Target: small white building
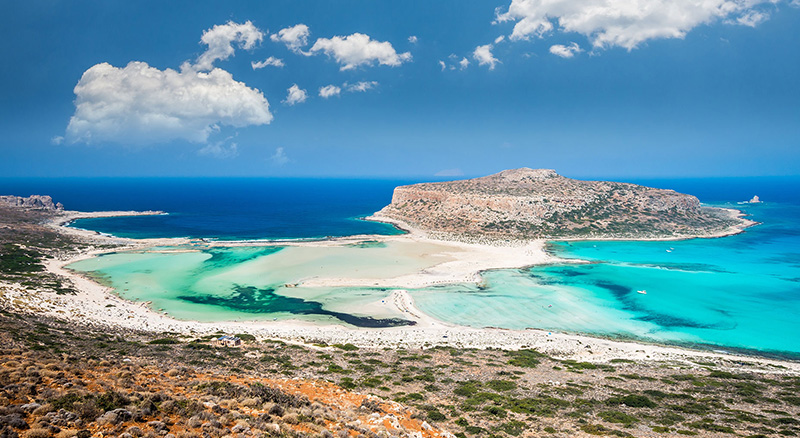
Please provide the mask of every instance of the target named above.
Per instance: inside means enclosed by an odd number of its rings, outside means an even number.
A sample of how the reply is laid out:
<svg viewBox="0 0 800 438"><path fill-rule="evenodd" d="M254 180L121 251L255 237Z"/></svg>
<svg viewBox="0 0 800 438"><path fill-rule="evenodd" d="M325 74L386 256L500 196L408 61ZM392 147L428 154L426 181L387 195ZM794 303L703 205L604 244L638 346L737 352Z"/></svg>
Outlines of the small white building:
<svg viewBox="0 0 800 438"><path fill-rule="evenodd" d="M212 341L214 345L222 347L238 347L242 345L242 340L238 337L230 335L225 335L218 338L213 339Z"/></svg>

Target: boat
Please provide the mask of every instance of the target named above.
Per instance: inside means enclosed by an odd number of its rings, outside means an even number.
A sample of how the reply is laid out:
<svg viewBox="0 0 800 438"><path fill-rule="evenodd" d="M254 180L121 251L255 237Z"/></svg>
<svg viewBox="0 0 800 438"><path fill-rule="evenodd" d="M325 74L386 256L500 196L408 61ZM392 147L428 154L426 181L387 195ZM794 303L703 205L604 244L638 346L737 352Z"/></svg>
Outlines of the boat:
<svg viewBox="0 0 800 438"><path fill-rule="evenodd" d="M647 293L647 291L645 290L638 290L637 293L646 295Z"/></svg>

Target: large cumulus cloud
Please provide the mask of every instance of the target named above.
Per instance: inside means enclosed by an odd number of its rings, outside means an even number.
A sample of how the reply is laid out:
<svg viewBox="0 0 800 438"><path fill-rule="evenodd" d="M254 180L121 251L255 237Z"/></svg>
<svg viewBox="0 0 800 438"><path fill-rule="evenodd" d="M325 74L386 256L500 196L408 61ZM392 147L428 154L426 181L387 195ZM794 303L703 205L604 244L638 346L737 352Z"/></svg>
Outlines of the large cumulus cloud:
<svg viewBox="0 0 800 438"><path fill-rule="evenodd" d="M185 62L179 70L155 68L144 62L131 62L124 67L116 67L106 63L95 64L84 73L75 88L75 111L67 127L66 138L68 142L140 144L161 143L179 139L199 143L207 142L210 135L224 125L237 128L271 123L273 117L267 100L260 91L234 79L228 71L212 66L215 61L226 59L234 54L234 43L245 49L253 47L263 39L263 35L250 21L243 24L231 23L215 26L204 33L201 42L209 47L198 57L196 63Z"/></svg>
<svg viewBox="0 0 800 438"><path fill-rule="evenodd" d="M268 124L272 119L268 102L261 92L233 79L231 74L219 68L204 73L187 67L180 71L168 69L162 71L143 62L132 62L123 68L118 68L106 63L97 64L85 72L75 88L76 108L67 128L67 139L73 142L114 142L142 144L182 139L192 142L205 142L210 134L221 125L237 127Z"/></svg>

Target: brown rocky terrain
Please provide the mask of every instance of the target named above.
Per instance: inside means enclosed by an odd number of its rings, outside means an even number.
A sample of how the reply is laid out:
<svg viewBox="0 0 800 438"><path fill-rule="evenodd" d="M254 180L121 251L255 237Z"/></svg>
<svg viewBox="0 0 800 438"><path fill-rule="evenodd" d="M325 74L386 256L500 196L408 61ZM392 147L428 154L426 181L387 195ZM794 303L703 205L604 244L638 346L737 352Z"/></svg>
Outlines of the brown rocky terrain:
<svg viewBox="0 0 800 438"><path fill-rule="evenodd" d="M29 209L56 210L63 210L63 205L60 203L54 203L50 196L42 195L34 195L27 197L5 195L0 197L0 204L4 204L11 207L17 207Z"/></svg>
<svg viewBox="0 0 800 438"><path fill-rule="evenodd" d="M737 217L731 210L703 207L696 197L668 190L647 187L628 183L575 180L558 175L554 170L519 168L475 179L399 186L395 189L391 204L375 214L375 218L401 221L422 231L460 236L481 236L502 239L561 238L666 238L699 237L729 233L732 228L746 226L749 222Z"/></svg>
<svg viewBox="0 0 800 438"><path fill-rule="evenodd" d="M66 322L0 311L0 436L11 438L79 437L162 438L279 437L366 438L575 437L608 436L631 437L737 437L796 436L800 431L800 377L783 367L753 358L698 358L694 361L634 361L621 357L602 364L553 358L533 350L470 349L450 347L419 349L360 348L353 345L295 344L243 336L243 347L216 347L204 336L88 328Z"/></svg>

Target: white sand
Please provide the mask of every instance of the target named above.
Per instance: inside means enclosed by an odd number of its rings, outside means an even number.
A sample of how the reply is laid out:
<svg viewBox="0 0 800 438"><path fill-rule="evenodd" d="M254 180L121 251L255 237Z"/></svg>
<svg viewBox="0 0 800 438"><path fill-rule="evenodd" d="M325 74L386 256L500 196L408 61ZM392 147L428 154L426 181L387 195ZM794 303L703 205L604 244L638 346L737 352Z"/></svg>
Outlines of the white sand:
<svg viewBox="0 0 800 438"><path fill-rule="evenodd" d="M765 369L800 374L800 363L739 356L730 354L620 341L537 330L478 329L447 324L422 313L414 304L410 295L404 290L395 291L387 299L371 304L402 315L418 324L412 326L377 329L354 328L341 325L324 325L294 320L246 322L235 321L208 323L177 320L154 311L144 303L134 303L119 298L108 288L64 268L69 263L99 254L104 250L93 250L67 260L49 260L46 264L47 271L71 279L79 293L75 295L59 295L28 290L16 284L0 281L0 303L17 311L60 318L91 326L162 332L175 332L191 335L211 334L219 330L231 333L248 333L264 338L278 338L293 342L352 343L361 347L422 348L444 345L465 348L533 348L556 357L596 362L603 362L618 358L646 361L665 361L686 366L698 366L694 361L718 360L734 363L733 368L756 371ZM481 270L531 265L551 261L543 250L543 242L508 242L506 247L498 244L486 245L433 241L416 232L402 236L362 236L318 242L294 242L293 245L340 245L366 240L384 240L409 239L414 242L436 244L447 248L449 260L417 274L382 280L385 284L415 286L447 281L479 281ZM185 239L157 239L139 240L114 238L61 226L65 221L61 220L56 224L61 231L85 238L97 245L122 244L130 248L188 243ZM318 279L323 284L357 283L359 279ZM237 245L254 245L240 241Z"/></svg>

